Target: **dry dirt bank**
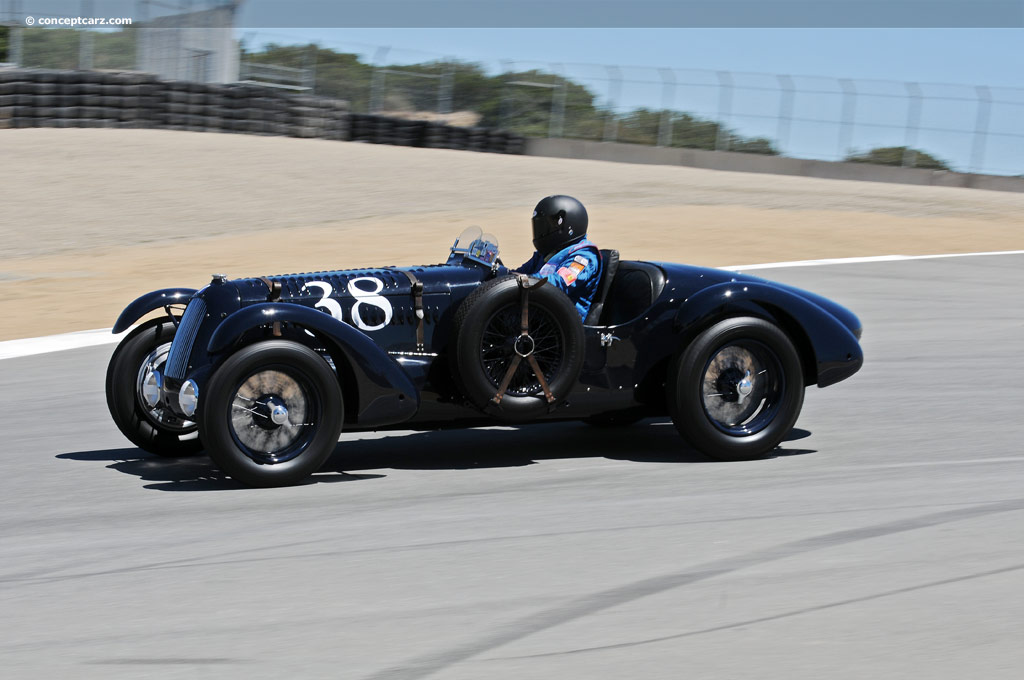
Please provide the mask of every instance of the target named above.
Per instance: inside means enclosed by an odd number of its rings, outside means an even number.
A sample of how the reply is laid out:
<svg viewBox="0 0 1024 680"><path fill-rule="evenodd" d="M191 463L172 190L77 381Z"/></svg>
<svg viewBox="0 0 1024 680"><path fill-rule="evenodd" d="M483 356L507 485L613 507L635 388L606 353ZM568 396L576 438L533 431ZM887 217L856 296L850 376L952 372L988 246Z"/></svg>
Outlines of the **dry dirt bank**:
<svg viewBox="0 0 1024 680"><path fill-rule="evenodd" d="M414 264L440 261L457 232L474 223L499 236L505 261L519 263L529 256L529 215L535 201L549 193L572 193L589 206L592 236L603 247L619 248L624 257L723 265L812 258L1024 249L1024 194L709 171L699 169L495 155L283 138L144 130L32 129L3 131L0 140L0 340L110 326L124 304L143 292L168 285L202 286L214 270L236 276L388 264Z"/></svg>

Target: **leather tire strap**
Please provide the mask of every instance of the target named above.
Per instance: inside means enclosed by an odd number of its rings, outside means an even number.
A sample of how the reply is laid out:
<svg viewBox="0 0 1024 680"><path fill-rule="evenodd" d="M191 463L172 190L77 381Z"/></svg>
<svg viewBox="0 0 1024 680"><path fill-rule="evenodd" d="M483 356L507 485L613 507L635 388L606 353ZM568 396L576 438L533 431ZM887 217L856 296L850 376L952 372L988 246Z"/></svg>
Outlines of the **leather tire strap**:
<svg viewBox="0 0 1024 680"><path fill-rule="evenodd" d="M272 281L268 278L264 276L259 279L269 288L268 301L276 301L281 297L282 287L280 282Z"/></svg>
<svg viewBox="0 0 1024 680"><path fill-rule="evenodd" d="M521 361L522 357L516 353L502 381L496 394L492 399L492 402L499 405L508 387L513 376Z"/></svg>
<svg viewBox="0 0 1024 680"><path fill-rule="evenodd" d="M529 318L528 314L529 298L529 291L538 288L546 283L546 279L539 279L534 285L528 285L529 279L528 275L518 274L516 278L521 291L521 301L522 305L521 318L521 337L529 337ZM492 402L499 405L523 357L517 352L506 373ZM526 357L528 363L541 386L548 404L552 404L556 401L550 390L547 382L532 351Z"/></svg>
<svg viewBox="0 0 1024 680"><path fill-rule="evenodd" d="M423 292L424 288L423 284L412 272L405 270L397 270L404 274L409 280L412 287L415 314L418 320L416 334L416 351L424 351L425 347L424 330L424 321L425 317L423 303Z"/></svg>

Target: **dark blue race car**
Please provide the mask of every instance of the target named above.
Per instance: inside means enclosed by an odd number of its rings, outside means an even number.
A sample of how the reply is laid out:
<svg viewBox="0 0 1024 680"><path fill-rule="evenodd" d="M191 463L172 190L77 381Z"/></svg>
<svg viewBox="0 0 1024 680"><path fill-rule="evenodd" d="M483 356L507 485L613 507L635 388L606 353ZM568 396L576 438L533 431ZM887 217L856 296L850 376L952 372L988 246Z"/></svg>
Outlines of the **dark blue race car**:
<svg viewBox="0 0 1024 680"><path fill-rule="evenodd" d="M259 487L297 484L324 465L345 430L428 429L580 419L600 426L625 425L645 417L670 415L686 442L711 457L730 460L756 458L770 453L797 422L806 385L825 387L852 376L862 365L860 320L844 307L814 294L747 275L676 264L619 260L616 250L602 250L603 273L590 315L583 321L566 295L540 280L508 272L500 263L496 239L473 227L456 241L445 264L403 268L388 267L228 280L219 274L202 290L179 288L149 292L128 305L112 329L121 333L149 313L163 308L167 315L141 323L121 341L111 359L106 378L107 403L117 427L139 448L167 457L206 451L216 464L238 481Z"/></svg>

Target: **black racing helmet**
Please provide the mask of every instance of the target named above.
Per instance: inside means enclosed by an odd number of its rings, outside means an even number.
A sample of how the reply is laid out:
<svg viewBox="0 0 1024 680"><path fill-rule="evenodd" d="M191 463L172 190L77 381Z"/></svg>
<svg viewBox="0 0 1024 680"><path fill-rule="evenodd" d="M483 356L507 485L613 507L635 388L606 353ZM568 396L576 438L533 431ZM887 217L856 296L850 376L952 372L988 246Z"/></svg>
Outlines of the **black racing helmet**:
<svg viewBox="0 0 1024 680"><path fill-rule="evenodd" d="M532 220L533 234L533 243L536 250L543 255L549 255L583 239L586 235L588 224L588 215L582 203L573 197L562 195L552 195L541 200L534 209Z"/></svg>

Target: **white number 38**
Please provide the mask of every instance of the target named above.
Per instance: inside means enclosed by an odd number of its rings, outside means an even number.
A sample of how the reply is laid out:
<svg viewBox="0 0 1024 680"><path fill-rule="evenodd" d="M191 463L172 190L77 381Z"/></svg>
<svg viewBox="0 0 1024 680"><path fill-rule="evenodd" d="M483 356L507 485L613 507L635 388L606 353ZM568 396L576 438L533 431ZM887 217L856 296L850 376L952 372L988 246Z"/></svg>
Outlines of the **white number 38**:
<svg viewBox="0 0 1024 680"><path fill-rule="evenodd" d="M357 277L349 281L347 285L347 293L356 299L351 310L352 321L357 328L366 331L375 331L386 327L391 321L393 314L393 309L389 300L378 294L384 289L384 282L376 277ZM321 298L315 306L325 311L340 321L344 321L342 309L337 300L331 298L333 288L330 283L323 281L314 281L306 284L302 287L302 291L312 288L318 288L322 294ZM361 305L368 305L380 309L384 315L383 321L376 325L369 325L362 318L360 311ZM359 282L369 282L375 289L367 290L358 286Z"/></svg>

